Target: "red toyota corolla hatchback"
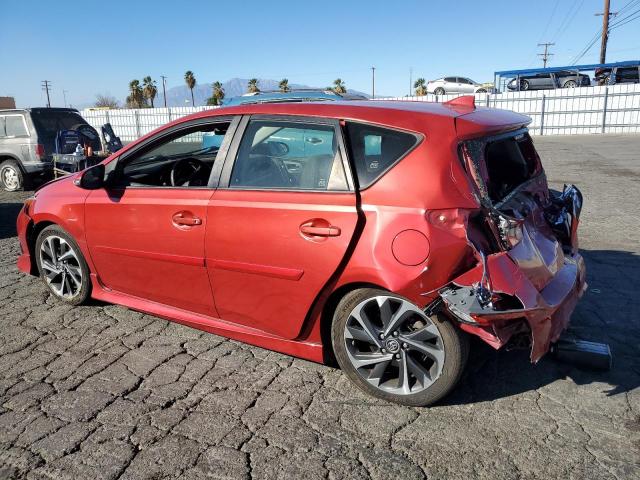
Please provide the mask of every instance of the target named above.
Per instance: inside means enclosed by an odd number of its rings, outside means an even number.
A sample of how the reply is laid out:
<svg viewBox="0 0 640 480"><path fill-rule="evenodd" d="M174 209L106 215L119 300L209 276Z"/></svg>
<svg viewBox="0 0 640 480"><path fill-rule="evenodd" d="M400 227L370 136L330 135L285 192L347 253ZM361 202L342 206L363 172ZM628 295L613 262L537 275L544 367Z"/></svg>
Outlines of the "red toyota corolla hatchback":
<svg viewBox="0 0 640 480"><path fill-rule="evenodd" d="M408 405L429 405L446 395L460 379L467 358L469 333L498 348L515 338L530 338L532 362L539 360L563 331L585 286L585 266L579 253L576 233L582 198L573 185L560 192L549 190L540 161L526 127L530 119L512 112L475 107L470 96L443 104L386 101L247 105L207 111L178 120L134 142L94 168L48 184L27 201L17 221L22 253L17 264L22 271L41 276L55 297L75 305L90 297L144 311L193 327L318 362L335 360L355 384L374 396Z"/></svg>

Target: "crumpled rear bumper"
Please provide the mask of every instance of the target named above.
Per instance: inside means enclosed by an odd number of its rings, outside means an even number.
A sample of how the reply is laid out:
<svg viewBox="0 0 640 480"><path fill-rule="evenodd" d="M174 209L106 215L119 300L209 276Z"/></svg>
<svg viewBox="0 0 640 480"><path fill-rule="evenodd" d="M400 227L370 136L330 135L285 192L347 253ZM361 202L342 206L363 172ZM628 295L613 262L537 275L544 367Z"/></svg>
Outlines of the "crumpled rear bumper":
<svg viewBox="0 0 640 480"><path fill-rule="evenodd" d="M480 264L454 280L454 287L441 291L441 296L448 311L461 322L461 328L480 337L495 348L501 348L514 334L530 330L532 343L531 354L531 361L535 363L548 351L551 343L557 341L561 334L568 326L572 312L586 288L586 267L581 254L565 255L563 264L548 283L540 291L535 287L505 251L487 256L487 268L492 288L492 293L516 300L521 306L513 308L514 301L510 302L511 308L504 309L492 304L482 306L478 301L474 289L482 279L483 270Z"/></svg>

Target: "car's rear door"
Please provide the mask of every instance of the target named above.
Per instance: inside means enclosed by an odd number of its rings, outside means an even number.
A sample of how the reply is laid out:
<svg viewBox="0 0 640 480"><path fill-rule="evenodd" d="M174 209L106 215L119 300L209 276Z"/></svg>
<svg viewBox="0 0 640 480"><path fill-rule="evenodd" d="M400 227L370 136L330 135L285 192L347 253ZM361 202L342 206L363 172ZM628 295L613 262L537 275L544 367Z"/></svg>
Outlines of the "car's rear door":
<svg viewBox="0 0 640 480"><path fill-rule="evenodd" d="M286 338L294 338L299 335L305 318L315 299L340 266L351 243L358 219L355 193L338 122L334 120L306 117L252 116L243 118L226 159L219 187L210 200L207 214L206 259L217 309L222 319L252 327Z"/></svg>

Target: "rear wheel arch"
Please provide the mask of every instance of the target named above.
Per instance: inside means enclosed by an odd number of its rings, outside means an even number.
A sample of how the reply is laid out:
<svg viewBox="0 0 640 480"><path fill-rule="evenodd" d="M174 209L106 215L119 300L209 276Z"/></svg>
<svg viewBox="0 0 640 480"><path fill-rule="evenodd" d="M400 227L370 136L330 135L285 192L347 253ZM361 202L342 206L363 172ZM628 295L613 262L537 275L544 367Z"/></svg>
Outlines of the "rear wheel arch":
<svg viewBox="0 0 640 480"><path fill-rule="evenodd" d="M337 365L331 339L331 331L334 315L340 301L349 293L356 290L370 288L378 289L388 291L388 289L376 284L364 282L353 282L342 285L334 290L329 296L323 306L320 321L320 330L323 348L323 355L325 363L333 366Z"/></svg>

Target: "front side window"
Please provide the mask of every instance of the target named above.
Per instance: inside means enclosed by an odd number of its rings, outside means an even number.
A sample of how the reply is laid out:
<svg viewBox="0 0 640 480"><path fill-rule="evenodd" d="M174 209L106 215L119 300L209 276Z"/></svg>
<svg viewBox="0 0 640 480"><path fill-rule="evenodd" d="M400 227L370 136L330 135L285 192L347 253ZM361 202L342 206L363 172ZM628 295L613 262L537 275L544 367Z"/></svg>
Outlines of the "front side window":
<svg viewBox="0 0 640 480"><path fill-rule="evenodd" d="M218 152L229 125L225 122L198 126L179 131L155 143L123 160L123 164L118 166L116 181L120 186L154 187L206 187Z"/></svg>
<svg viewBox="0 0 640 480"><path fill-rule="evenodd" d="M248 125L239 147L229 184L231 188L287 189L298 190L348 190L347 183L334 127L330 125L296 122L265 120L251 120Z"/></svg>
<svg viewBox="0 0 640 480"><path fill-rule="evenodd" d="M28 134L25 124L24 119L21 115L9 115L4 117L5 121L4 130L4 135L8 137L12 137L27 136Z"/></svg>
<svg viewBox="0 0 640 480"><path fill-rule="evenodd" d="M397 161L408 153L418 142L418 137L409 133L381 127L351 122L346 123L346 129L351 157L354 163L360 188L366 188L379 178L394 165Z"/></svg>

